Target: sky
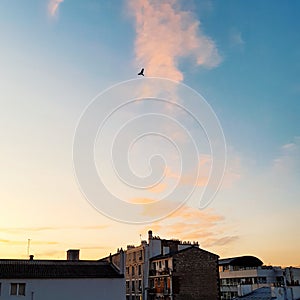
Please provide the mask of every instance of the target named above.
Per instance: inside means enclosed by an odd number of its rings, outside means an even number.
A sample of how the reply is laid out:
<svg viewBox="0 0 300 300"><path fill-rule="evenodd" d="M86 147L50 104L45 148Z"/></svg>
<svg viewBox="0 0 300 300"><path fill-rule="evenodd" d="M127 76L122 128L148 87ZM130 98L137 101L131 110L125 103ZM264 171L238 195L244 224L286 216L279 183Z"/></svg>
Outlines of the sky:
<svg viewBox="0 0 300 300"><path fill-rule="evenodd" d="M199 242L200 247L217 254L222 258L243 255L256 255L267 265L300 266L299 218L300 214L300 36L299 0L279 1L164 0L123 0L105 1L51 0L33 1L1 0L0 5L0 104L0 150L0 199L2 207L0 221L0 257L5 258L26 258L29 253L40 259L64 259L69 248L81 249L81 259L98 259L130 244L139 245L149 229L162 238L175 238ZM77 173L76 148L74 161L74 141L85 116L87 126L95 124L114 106L131 99L138 88L140 99L115 112L95 138L94 158L97 171L107 190L96 201L89 199L79 175L88 183L93 181L89 173ZM223 132L227 151L226 168L220 189L216 181L212 183L217 195L203 208L199 210L199 201L209 183L211 171L218 161L211 151L216 142L209 128L201 128L191 116L195 113L207 125L204 113L216 124L211 111L215 113ZM110 199L110 194L141 210L130 212ZM84 150L90 136L83 129L78 145ZM151 100L151 96L171 98L170 103ZM186 89L202 96L187 98ZM158 86L150 84L152 77L160 78ZM143 66L146 77L136 76ZM131 223L129 218L146 221ZM112 94L100 94L109 88ZM133 188L139 183L143 188ZM164 158L156 160L157 154Z"/></svg>

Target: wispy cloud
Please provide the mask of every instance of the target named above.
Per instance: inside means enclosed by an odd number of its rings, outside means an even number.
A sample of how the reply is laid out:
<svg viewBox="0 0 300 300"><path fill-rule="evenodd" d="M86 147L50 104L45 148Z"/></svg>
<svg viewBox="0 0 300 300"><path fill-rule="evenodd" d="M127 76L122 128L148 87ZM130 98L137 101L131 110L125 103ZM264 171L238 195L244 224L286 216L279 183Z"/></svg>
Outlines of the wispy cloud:
<svg viewBox="0 0 300 300"><path fill-rule="evenodd" d="M153 203L157 201L156 199L146 198L141 197L139 198L132 198L128 200L129 203L134 204L146 204Z"/></svg>
<svg viewBox="0 0 300 300"><path fill-rule="evenodd" d="M8 234L13 234L28 233L35 232L54 231L71 230L75 229L80 230L100 230L105 229L109 226L104 224L103 225L83 226L55 227L56 226L32 227L18 227L12 228L14 227L1 228L0 231L1 232Z"/></svg>
<svg viewBox="0 0 300 300"><path fill-rule="evenodd" d="M148 191L150 191L152 193L161 193L166 190L167 186L167 184L165 183L160 183L148 189Z"/></svg>
<svg viewBox="0 0 300 300"><path fill-rule="evenodd" d="M170 238L180 238L184 240L199 241L201 247L214 247L228 245L236 241L239 237L236 235L229 235L224 224L225 218L218 214L214 213L214 211L210 209L202 210L186 205L184 206L171 215L169 218L154 223L147 227L152 229L154 233L158 233L163 236Z"/></svg>
<svg viewBox="0 0 300 300"><path fill-rule="evenodd" d="M12 240L4 239L0 239L0 243L12 245L23 245L27 243L27 241L21 240ZM58 242L54 241L34 241L34 244L39 245L55 245L59 244Z"/></svg>
<svg viewBox="0 0 300 300"><path fill-rule="evenodd" d="M53 17L56 15L58 10L59 6L64 0L50 0L48 4L48 11L50 16Z"/></svg>
<svg viewBox="0 0 300 300"><path fill-rule="evenodd" d="M137 65L145 67L147 76L158 76L180 81L183 81L183 74L179 69L178 65L181 58L192 56L198 66L204 66L209 68L217 66L221 61L215 42L203 33L200 22L191 11L182 10L180 6L180 1L176 0L167 0L163 1L157 0L129 0L129 6L135 17L136 31L135 51Z"/></svg>
<svg viewBox="0 0 300 300"><path fill-rule="evenodd" d="M280 174L293 171L298 171L300 166L300 137L294 137L293 141L283 145L280 150L280 154L273 162L273 167L272 171L273 171L278 174Z"/></svg>
<svg viewBox="0 0 300 300"><path fill-rule="evenodd" d="M245 42L242 36L242 33L236 29L232 29L230 33L230 37L229 35L231 45L234 46L241 46L245 45Z"/></svg>
<svg viewBox="0 0 300 300"><path fill-rule="evenodd" d="M222 246L228 245L234 243L232 242L236 242L239 238L238 236L223 236L225 237L217 238L209 238L204 241L205 247Z"/></svg>

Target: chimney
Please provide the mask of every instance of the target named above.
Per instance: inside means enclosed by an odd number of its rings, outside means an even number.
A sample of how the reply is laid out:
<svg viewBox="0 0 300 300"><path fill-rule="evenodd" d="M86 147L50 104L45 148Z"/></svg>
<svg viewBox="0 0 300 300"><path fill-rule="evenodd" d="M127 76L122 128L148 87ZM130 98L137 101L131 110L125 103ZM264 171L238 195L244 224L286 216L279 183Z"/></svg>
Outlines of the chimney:
<svg viewBox="0 0 300 300"><path fill-rule="evenodd" d="M79 254L80 250L76 249L71 249L67 251L67 260L70 261L79 261Z"/></svg>
<svg viewBox="0 0 300 300"><path fill-rule="evenodd" d="M152 230L149 230L148 233L148 238L149 242L153 237L152 234Z"/></svg>
<svg viewBox="0 0 300 300"><path fill-rule="evenodd" d="M119 254L120 252L120 274L123 274L121 275L125 274L125 264L126 266L125 261L125 254L122 248L121 247Z"/></svg>

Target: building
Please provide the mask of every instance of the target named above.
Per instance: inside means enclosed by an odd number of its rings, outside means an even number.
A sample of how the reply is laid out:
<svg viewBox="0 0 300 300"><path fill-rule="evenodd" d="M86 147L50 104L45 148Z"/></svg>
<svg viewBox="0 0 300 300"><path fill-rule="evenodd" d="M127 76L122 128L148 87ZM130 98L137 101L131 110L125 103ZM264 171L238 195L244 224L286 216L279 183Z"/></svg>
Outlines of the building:
<svg viewBox="0 0 300 300"><path fill-rule="evenodd" d="M286 294L286 298L283 300L292 299L299 299L294 295L298 295L300 276L300 269L291 267L284 269L280 267L268 266L264 266L262 261L256 257L252 256L240 256L242 257L237 257L222 259L219 260L220 291L222 300L234 299L237 297L245 297L248 295L254 297L257 295L258 299L263 299L269 297L268 295L271 295L272 299L280 299L279 296L282 291Z"/></svg>
<svg viewBox="0 0 300 300"><path fill-rule="evenodd" d="M264 300L299 300L300 298L300 286L288 287L282 286L284 287L272 286L268 286L266 287L261 287L245 295L234 298L236 300L240 299L245 300L257 300L255 299Z"/></svg>
<svg viewBox="0 0 300 300"><path fill-rule="evenodd" d="M149 276L149 299L153 300L158 299L164 299L169 300L173 299L180 300L198 300L202 299L211 300L219 299L218 259L217 255L201 249L198 247L192 246L187 248L166 254L157 256L150 259L151 262Z"/></svg>
<svg viewBox="0 0 300 300"><path fill-rule="evenodd" d="M148 233L148 241L142 241L140 246L128 245L126 250L118 249L117 253L103 259L114 263L121 273L124 267L126 282L126 300L138 300L163 299L178 300L182 299L187 300L200 300L219 299L218 256L205 250L200 249L198 243L184 242L177 240L162 239L152 235L151 229Z"/></svg>
<svg viewBox="0 0 300 300"><path fill-rule="evenodd" d="M32 255L29 260L3 259L0 260L0 299L6 300L10 300L14 299L18 296L25 300L36 300L40 299L45 300L97 300L101 299L110 300L124 300L125 288L125 284L124 275L120 274L116 268L108 262L98 261L89 261L79 260L79 250L68 250L68 260L34 260Z"/></svg>

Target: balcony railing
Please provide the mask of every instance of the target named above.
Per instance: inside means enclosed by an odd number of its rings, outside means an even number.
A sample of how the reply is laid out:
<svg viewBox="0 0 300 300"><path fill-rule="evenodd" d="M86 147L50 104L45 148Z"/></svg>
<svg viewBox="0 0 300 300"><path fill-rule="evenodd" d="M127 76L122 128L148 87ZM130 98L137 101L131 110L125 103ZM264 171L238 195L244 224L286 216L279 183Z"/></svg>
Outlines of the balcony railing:
<svg viewBox="0 0 300 300"><path fill-rule="evenodd" d="M165 275L169 275L170 273L170 269L168 268L164 268L162 269L157 270L151 269L149 271L149 276L154 276Z"/></svg>

